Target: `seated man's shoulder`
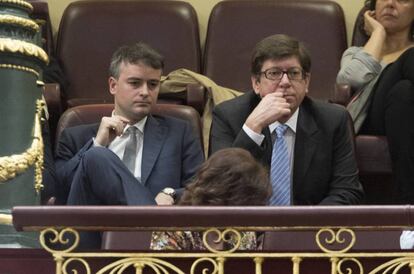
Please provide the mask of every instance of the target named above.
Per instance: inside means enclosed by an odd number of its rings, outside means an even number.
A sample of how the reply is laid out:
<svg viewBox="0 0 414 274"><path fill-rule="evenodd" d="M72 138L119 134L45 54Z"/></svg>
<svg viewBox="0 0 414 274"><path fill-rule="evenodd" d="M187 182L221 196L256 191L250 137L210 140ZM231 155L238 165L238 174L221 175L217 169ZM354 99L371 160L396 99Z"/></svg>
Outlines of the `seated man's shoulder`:
<svg viewBox="0 0 414 274"><path fill-rule="evenodd" d="M342 106L335 104L318 100L312 100L306 100L307 112L312 116L314 120L320 128L325 128L331 130L335 130L339 128L344 128L346 124L350 122L350 116L345 108Z"/></svg>
<svg viewBox="0 0 414 274"><path fill-rule="evenodd" d="M246 92L246 93L242 95L237 97L223 102L215 106L214 111L217 112L221 112L239 114L242 110L243 112L245 111L247 106L252 105L256 105L260 100L260 98L253 92Z"/></svg>
<svg viewBox="0 0 414 274"><path fill-rule="evenodd" d="M187 126L191 122L185 118L179 118L174 116L166 115L152 115L152 116L158 123L163 124L169 126L177 126L180 128Z"/></svg>
<svg viewBox="0 0 414 274"><path fill-rule="evenodd" d="M190 123L190 118L187 119L186 117L180 118L174 116L164 115L153 115L152 117L157 121L158 125L167 128L168 132L172 133L174 134L169 134L169 136L177 136L186 134L187 135L190 130L194 130L195 125L193 125L198 123L198 121L191 121Z"/></svg>
<svg viewBox="0 0 414 274"><path fill-rule="evenodd" d="M96 132L99 127L99 123L95 123L91 124L85 124L68 127L63 130L66 134L75 135L81 135L86 134L90 132Z"/></svg>
<svg viewBox="0 0 414 274"><path fill-rule="evenodd" d="M58 138L59 142L57 143L69 143L76 144L76 146L81 146L87 143L93 137L95 137L96 133L97 132L99 127L99 123L94 123L96 124L86 124L69 127L65 128L61 133Z"/></svg>
<svg viewBox="0 0 414 274"><path fill-rule="evenodd" d="M346 108L340 105L323 101L314 99L308 99L308 104L312 110L316 113L318 113L323 116L329 116L333 119L338 118L344 116L347 112Z"/></svg>

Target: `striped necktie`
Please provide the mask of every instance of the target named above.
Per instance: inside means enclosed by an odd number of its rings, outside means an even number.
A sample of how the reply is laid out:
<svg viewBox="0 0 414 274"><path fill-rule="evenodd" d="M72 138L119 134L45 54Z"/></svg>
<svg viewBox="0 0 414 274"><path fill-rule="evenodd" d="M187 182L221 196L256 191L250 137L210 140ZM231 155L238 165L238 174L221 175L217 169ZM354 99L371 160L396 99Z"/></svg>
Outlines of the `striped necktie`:
<svg viewBox="0 0 414 274"><path fill-rule="evenodd" d="M291 172L290 169L290 160L286 142L284 136L288 126L284 124L278 125L275 130L276 134L276 139L273 148L271 161L270 178L272 184L273 192L270 201L269 205L290 205L291 196L290 185Z"/></svg>
<svg viewBox="0 0 414 274"><path fill-rule="evenodd" d="M138 148L137 143L138 145L137 136L137 131L140 131L134 126L132 126L127 129L129 136L128 140L125 147L124 154L122 160L126 166L131 172L133 175L135 170L135 166L138 150Z"/></svg>

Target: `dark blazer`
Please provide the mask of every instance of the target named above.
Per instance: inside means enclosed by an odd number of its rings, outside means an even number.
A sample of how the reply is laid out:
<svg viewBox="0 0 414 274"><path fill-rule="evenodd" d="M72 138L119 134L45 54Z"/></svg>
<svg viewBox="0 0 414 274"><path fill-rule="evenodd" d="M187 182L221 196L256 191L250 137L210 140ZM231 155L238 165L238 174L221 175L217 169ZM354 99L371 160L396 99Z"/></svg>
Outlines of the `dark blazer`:
<svg viewBox="0 0 414 274"><path fill-rule="evenodd" d="M363 190L358 178L358 171L354 151L353 136L349 116L344 108L331 104L316 101L306 97L300 107L298 119L294 151L293 184L293 204L300 205L335 204L359 204L363 196ZM240 147L249 150L255 158L262 162L265 166L270 167L272 149L271 132L267 126L262 132L266 137L260 147L241 129L243 125L249 115L261 100L254 92L249 92L239 97L225 102L214 108L210 144L211 152L228 147Z"/></svg>
<svg viewBox="0 0 414 274"><path fill-rule="evenodd" d="M46 205L49 201L49 199L56 196L56 183L57 181L55 169L55 165L53 157L51 141L50 136L49 122L46 117L42 117L43 119L41 123L44 154L43 161L44 159L43 166L42 179L42 183L44 187L41 192L41 203Z"/></svg>
<svg viewBox="0 0 414 274"><path fill-rule="evenodd" d="M199 138L194 135L188 122L178 119L170 117L154 116L150 115L147 120L144 131L144 137L141 181L151 192L155 197L164 187L172 187L180 192L190 178L192 178L197 169L204 159ZM98 130L99 124L88 124L65 129L60 138L56 150L56 169L58 177L60 180L60 200L65 201L69 192L73 176L78 166L83 155L93 144L92 138L95 137Z"/></svg>

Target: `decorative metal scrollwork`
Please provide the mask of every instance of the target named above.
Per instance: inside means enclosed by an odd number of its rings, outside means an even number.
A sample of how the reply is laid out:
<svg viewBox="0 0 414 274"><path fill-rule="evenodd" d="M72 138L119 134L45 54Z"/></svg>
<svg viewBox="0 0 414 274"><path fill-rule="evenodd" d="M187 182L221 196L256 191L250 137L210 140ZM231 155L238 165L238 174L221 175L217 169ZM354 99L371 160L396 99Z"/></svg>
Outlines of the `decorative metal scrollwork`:
<svg viewBox="0 0 414 274"><path fill-rule="evenodd" d="M204 268L203 269L201 273L204 274L217 274L219 271L219 267L218 262L211 258L200 258L196 260L195 260L191 267L190 273L192 274L199 273L201 272L195 272L199 264L205 262L211 263L212 267L212 269Z"/></svg>
<svg viewBox="0 0 414 274"><path fill-rule="evenodd" d="M383 273L390 273L395 274L400 273L400 271L403 267L407 266L411 268L411 273L413 273L414 271L414 257L403 257L405 258L400 258L394 259L377 267L370 272L368 273L370 274Z"/></svg>
<svg viewBox="0 0 414 274"><path fill-rule="evenodd" d="M70 258L66 260L65 260L62 266L62 273L65 274L74 273L78 273L78 271L73 268L72 268L71 264L73 264L77 262L81 264L84 268L86 272L84 273L88 274L92 273L89 265L85 259L81 258Z"/></svg>
<svg viewBox="0 0 414 274"><path fill-rule="evenodd" d="M356 239L354 231L346 228L341 228L335 233L334 229L326 228L321 228L316 235L316 242L319 248L323 251L327 253L335 252L338 253L344 253L351 249L354 246ZM334 245L337 249L328 248L327 245L334 247ZM325 235L322 243L321 238Z"/></svg>
<svg viewBox="0 0 414 274"><path fill-rule="evenodd" d="M184 274L184 272L174 265L170 263L160 259L152 258L141 258L133 257L131 258L127 258L118 260L106 266L98 271L97 274L111 273L112 274L121 274L123 273L132 267L135 268L135 273L142 273L143 267L150 267L154 272L159 274L162 273L166 274L171 273L169 270L173 271L175 273L180 274Z"/></svg>
<svg viewBox="0 0 414 274"><path fill-rule="evenodd" d="M357 266L359 270L359 274L364 274L363 267L360 261L354 258L344 258L340 260L337 265L337 272L340 274L353 274L354 272L350 266L348 266L346 267L346 271L345 273L342 269L344 264L349 262L353 262Z"/></svg>
<svg viewBox="0 0 414 274"><path fill-rule="evenodd" d="M242 237L240 232L234 229L230 228L223 231L221 231L216 228L211 228L203 233L203 243L206 248L211 252L216 253L231 253L239 249L241 243L241 239ZM212 236L214 240L213 239L214 244L218 244L216 245L222 244L224 248L226 243L230 245L227 246L233 246L231 249L227 250L219 250L216 248L211 246L211 244L208 239L209 239L209 236Z"/></svg>
<svg viewBox="0 0 414 274"><path fill-rule="evenodd" d="M78 246L79 242L79 233L75 230L71 228L66 228L60 231L54 228L49 228L42 231L41 232L39 237L42 247L51 253L59 252L63 252L67 253L72 251ZM58 245L58 249L54 249L51 245Z"/></svg>

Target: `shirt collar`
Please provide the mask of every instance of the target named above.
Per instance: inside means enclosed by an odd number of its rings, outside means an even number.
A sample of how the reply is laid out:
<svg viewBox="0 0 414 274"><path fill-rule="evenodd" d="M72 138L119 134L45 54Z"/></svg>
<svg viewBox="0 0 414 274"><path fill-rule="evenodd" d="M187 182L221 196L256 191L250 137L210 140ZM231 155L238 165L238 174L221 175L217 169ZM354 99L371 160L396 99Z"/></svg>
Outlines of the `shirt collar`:
<svg viewBox="0 0 414 274"><path fill-rule="evenodd" d="M299 111L300 107L296 109L296 110L293 114L287 121L285 124L295 133L296 133L297 124L298 116ZM280 122L276 121L275 122L269 125L269 129L271 133L274 131L277 126L281 124Z"/></svg>
<svg viewBox="0 0 414 274"><path fill-rule="evenodd" d="M145 117L136 123L132 125L128 125L124 128L124 132L122 133L126 133L125 132L129 127L134 126L141 132L144 133L144 129L148 116L145 116Z"/></svg>
<svg viewBox="0 0 414 274"><path fill-rule="evenodd" d="M145 117L136 123L132 125L126 125L123 131L123 135L129 127L134 126L139 129L140 132L144 133L144 130L145 126L148 116L145 116ZM115 110L112 111L112 116L116 115L115 114Z"/></svg>

